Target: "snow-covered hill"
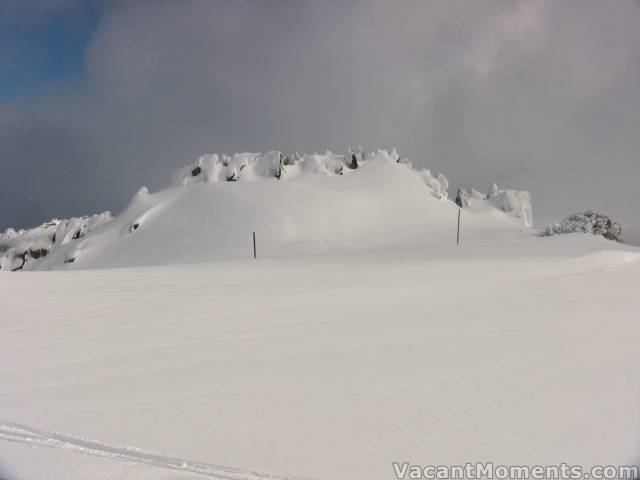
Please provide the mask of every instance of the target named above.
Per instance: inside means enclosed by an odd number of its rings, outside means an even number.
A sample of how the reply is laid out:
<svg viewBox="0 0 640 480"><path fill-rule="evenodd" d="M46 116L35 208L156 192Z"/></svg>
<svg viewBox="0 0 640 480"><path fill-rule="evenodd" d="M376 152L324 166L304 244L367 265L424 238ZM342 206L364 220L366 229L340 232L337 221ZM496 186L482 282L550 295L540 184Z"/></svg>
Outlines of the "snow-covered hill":
<svg viewBox="0 0 640 480"><path fill-rule="evenodd" d="M442 174L435 176L428 170L415 170L407 160L401 160L395 151L363 152L358 148L343 155L330 154L288 155L276 152L227 156L205 155L194 164L176 171L170 189L150 194L143 186L122 213L113 218L109 213L68 220L54 220L34 229L18 232L9 229L0 238L0 270L18 270L77 269L189 263L219 259L244 258L252 255L252 232L256 232L258 253L262 257L371 249L443 245L456 241L457 205L448 198L449 181ZM506 232L514 234L531 226L531 202L527 192L501 191L496 188L487 196L491 201L464 204L463 233L466 241L474 242Z"/></svg>
<svg viewBox="0 0 640 480"><path fill-rule="evenodd" d="M462 245L455 245L458 205L449 199L446 177L416 170L392 152L363 153L359 150L343 155L283 155L279 153L206 156L177 172L169 189L153 193L141 189L122 213L53 221L25 232L6 231L0 239L3 270L82 269L74 272L0 273L0 479L118 479L137 480L302 478L383 480L395 477L391 462L458 465L477 461L511 465L623 465L638 462L640 382L638 368L640 249L582 233L543 238L532 235L530 194L493 187L486 193L460 190L455 200L462 206ZM257 232L258 261L252 260L251 233Z"/></svg>

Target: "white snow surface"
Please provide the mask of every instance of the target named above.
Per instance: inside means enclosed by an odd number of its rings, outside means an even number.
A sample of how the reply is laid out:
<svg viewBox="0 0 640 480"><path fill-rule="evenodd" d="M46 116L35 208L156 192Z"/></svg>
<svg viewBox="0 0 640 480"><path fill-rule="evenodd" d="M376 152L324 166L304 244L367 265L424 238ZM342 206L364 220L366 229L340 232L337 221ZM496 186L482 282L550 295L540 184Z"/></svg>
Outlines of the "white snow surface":
<svg viewBox="0 0 640 480"><path fill-rule="evenodd" d="M394 151L381 150L365 154L359 149L342 156L332 154L284 155L279 152L260 154L238 154L231 157L215 155L203 156L193 165L178 170L169 189L153 193L142 187L124 211L113 219L108 212L99 216L53 222L17 234L9 228L1 237L0 270L23 270L80 269L190 263L222 259L245 258L252 253L252 233L256 232L258 255L267 257L328 252L358 251L383 247L402 248L419 245L427 248L456 241L457 207L448 197L448 180L441 174L435 176L428 170L416 171ZM526 230L519 218L488 205L484 210L465 211L464 232L467 239L477 241L485 236ZM356 157L358 168L350 168L350 156Z"/></svg>
<svg viewBox="0 0 640 480"><path fill-rule="evenodd" d="M393 478L392 461L434 464L492 461L502 464L631 464L638 461L640 443L639 309L640 249L581 234L542 238L518 235L459 246L390 248L254 259L228 259L199 264L76 271L0 273L0 339L0 479L154 479L203 478L236 468L297 478L382 480ZM32 446L5 441L9 435L29 437Z"/></svg>
<svg viewBox="0 0 640 480"><path fill-rule="evenodd" d="M3 245L29 256L21 273L0 272L0 480L107 479L359 479L394 479L393 461L422 465L493 461L499 464L636 464L640 458L639 295L640 249L580 233L539 239L526 224L527 196L496 189L487 196L473 190L462 213L462 242L455 245L458 207L446 198L446 178L413 170L393 152L364 153L357 149L358 169L347 167L349 155L298 155L284 161L276 152L250 157L236 181L226 181L227 167L242 165L243 159L202 160L175 176L178 186L152 194L142 187L122 214L87 217L2 235ZM258 260L252 258L251 232L257 233ZM279 180L269 177L282 162Z"/></svg>

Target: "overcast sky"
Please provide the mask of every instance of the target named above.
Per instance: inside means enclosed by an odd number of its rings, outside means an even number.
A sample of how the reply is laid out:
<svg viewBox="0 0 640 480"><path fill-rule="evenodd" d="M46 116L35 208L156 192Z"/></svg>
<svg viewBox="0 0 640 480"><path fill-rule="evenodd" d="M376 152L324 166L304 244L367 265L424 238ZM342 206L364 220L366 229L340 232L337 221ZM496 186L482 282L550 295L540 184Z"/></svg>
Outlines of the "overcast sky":
<svg viewBox="0 0 640 480"><path fill-rule="evenodd" d="M32 226L48 219L111 210L117 214L142 184L154 190L168 185L172 171L204 153L277 150L338 151L357 144L369 149L396 147L402 156L449 177L452 185L487 190L493 180L501 186L529 190L533 195L535 224L539 226L582 208L601 210L633 228L640 225L640 1L552 1L321 1L214 1L70 1L0 0L0 228Z"/></svg>

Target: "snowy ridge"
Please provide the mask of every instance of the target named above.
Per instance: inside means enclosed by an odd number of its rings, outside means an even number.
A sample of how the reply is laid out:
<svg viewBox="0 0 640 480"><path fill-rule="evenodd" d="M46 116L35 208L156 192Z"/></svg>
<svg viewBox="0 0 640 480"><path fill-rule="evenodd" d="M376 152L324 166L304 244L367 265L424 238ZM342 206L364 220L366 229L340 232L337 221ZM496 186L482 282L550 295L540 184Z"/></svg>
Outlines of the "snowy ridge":
<svg viewBox="0 0 640 480"><path fill-rule="evenodd" d="M192 461L159 455L130 447L114 446L93 440L61 434L57 432L47 431L16 423L8 422L1 422L0 427L0 440L26 444L31 446L51 448L116 460L132 462L156 467L201 475L220 480L303 480L295 477L287 477L276 474L259 472Z"/></svg>
<svg viewBox="0 0 640 480"><path fill-rule="evenodd" d="M275 151L262 154L204 155L193 164L180 169L174 175L169 189L152 194L143 186L122 213L113 219L109 213L67 220L54 220L33 229L16 232L9 228L0 237L0 271L93 268L190 263L217 259L246 258L250 251L249 238L252 232L257 232L260 253L267 256L356 250L366 248L399 248L449 243L458 207L448 199L449 182L443 174L433 175L429 169L416 170L394 150L369 152L358 149L348 149L347 154L287 154ZM465 233L472 234L520 230L532 224L530 197L528 193L495 188L479 203L466 202Z"/></svg>

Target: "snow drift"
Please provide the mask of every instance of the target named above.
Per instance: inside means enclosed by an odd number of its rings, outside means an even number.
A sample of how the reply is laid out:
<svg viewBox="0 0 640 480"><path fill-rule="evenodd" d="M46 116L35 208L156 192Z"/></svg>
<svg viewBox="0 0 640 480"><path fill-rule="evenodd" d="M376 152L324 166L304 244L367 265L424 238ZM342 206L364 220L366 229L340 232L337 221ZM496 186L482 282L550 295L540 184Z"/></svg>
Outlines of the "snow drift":
<svg viewBox="0 0 640 480"><path fill-rule="evenodd" d="M153 193L142 187L124 211L114 218L109 213L67 220L53 220L34 229L17 232L9 228L0 238L0 269L8 270L93 268L187 263L226 258L245 258L251 254L251 232L257 233L259 254L265 256L358 250L382 247L426 246L451 242L455 237L457 206L448 199L449 182L443 174L434 175L428 170L415 170L408 160L400 159L396 150L369 152L356 148L344 154L286 154L275 151L262 154L204 155L194 164L180 169L174 174L170 189ZM483 201L483 208L471 208L465 213L464 230L467 235L520 230L531 225L531 204L528 193L495 188Z"/></svg>

